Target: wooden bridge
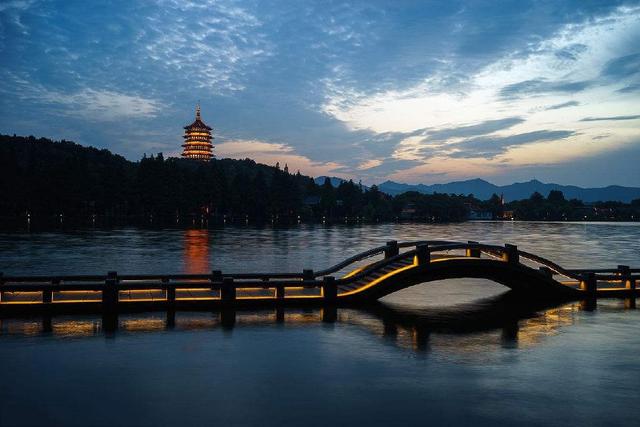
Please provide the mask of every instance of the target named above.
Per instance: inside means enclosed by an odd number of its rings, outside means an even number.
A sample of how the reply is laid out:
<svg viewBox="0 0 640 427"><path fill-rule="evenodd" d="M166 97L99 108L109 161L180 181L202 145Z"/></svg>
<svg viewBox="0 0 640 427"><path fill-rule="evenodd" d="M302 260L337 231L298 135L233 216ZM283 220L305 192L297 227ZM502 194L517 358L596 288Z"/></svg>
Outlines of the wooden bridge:
<svg viewBox="0 0 640 427"><path fill-rule="evenodd" d="M640 270L621 265L613 269L566 269L551 261L508 244L503 246L482 244L477 242L421 241L400 243L391 241L386 244L361 253L327 269L319 271L305 270L299 273L224 273L218 270L205 274L156 275L123 275L113 272L103 275L63 276L5 276L0 273L0 314L37 308L46 310L67 309L97 309L108 312L126 309L188 308L266 304L318 304L347 305L373 301L404 288L420 283L453 278L484 278L500 283L519 293L523 293L542 298L561 298L574 299L604 297L635 297L638 293L636 286L640 274Z"/></svg>

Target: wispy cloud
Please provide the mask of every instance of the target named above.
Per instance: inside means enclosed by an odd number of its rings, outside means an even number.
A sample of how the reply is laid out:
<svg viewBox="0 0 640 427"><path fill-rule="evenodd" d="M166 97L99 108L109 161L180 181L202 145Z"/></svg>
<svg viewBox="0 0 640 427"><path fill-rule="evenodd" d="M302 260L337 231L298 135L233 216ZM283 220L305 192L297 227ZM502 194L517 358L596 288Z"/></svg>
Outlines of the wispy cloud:
<svg viewBox="0 0 640 427"><path fill-rule="evenodd" d="M577 106L581 104L580 103L576 101L567 101L569 102L565 102L558 104L552 105L548 107L545 108L545 110L555 110L564 108Z"/></svg>
<svg viewBox="0 0 640 427"><path fill-rule="evenodd" d="M342 121L353 131L368 130L377 133L399 132L408 135L397 144L392 158L430 163L433 158L478 159L492 162L497 167L522 164L532 151L519 148L545 143L546 151L552 143L558 147L548 152L547 161L552 162L584 154L593 136L603 133L601 129L589 129L580 124L586 112L606 109L617 112L627 109L633 103L629 98L619 99L614 95L621 85L635 79L634 64L636 60L630 40L640 41L640 8L619 8L606 16L564 26L549 38L528 46L526 51L512 53L496 60L453 86L441 86L442 76L437 72L425 76L422 82L405 90L385 90L369 93L344 84L348 82L339 76L325 81L327 97L323 107L325 113ZM609 138L600 150L611 149L623 141ZM561 117L554 111L566 108ZM570 136L572 144L562 144ZM565 100L569 94L576 99Z"/></svg>
<svg viewBox="0 0 640 427"><path fill-rule="evenodd" d="M158 0L159 4L154 13L141 22L140 45L145 47L139 53L143 58L148 57L160 67L171 69L193 83L197 87L206 88L216 93L240 90L244 88L244 76L259 62L270 55L272 47L260 29L261 21L253 14L233 2L219 1L190 1Z"/></svg>
<svg viewBox="0 0 640 427"><path fill-rule="evenodd" d="M265 164L274 165L278 162L282 168L286 164L292 173L298 170L303 170L309 173L317 176L331 174L336 175L343 175L338 171L345 166L335 162L315 162L304 156L297 154L292 147L286 145L281 143L275 143L257 140L231 140L220 144L216 148L216 155L221 158L226 157L239 159L250 158Z"/></svg>
<svg viewBox="0 0 640 427"><path fill-rule="evenodd" d="M451 128L447 128L434 131L426 131L427 141L441 141L456 138L468 137L493 133L500 130L504 130L512 127L525 121L522 117L508 117L506 118L493 120L489 120L476 124Z"/></svg>
<svg viewBox="0 0 640 427"><path fill-rule="evenodd" d="M49 88L43 85L27 80L23 77L10 73L4 73L5 85L0 85L0 89L4 92L11 92L15 97L37 104L57 107L50 110L53 115L64 116L74 116L96 121L112 121L117 120L155 117L162 110L162 103L158 100L147 98L133 94L128 94L106 89L97 89L86 87L72 92L68 92Z"/></svg>
<svg viewBox="0 0 640 427"><path fill-rule="evenodd" d="M510 148L538 142L562 140L574 134L572 131L561 131L540 130L531 132L500 137L482 137L466 140L448 146L454 150L448 155L455 158L484 158L491 159L505 152Z"/></svg>
<svg viewBox="0 0 640 427"><path fill-rule="evenodd" d="M581 121L585 122L600 121L616 121L633 120L640 119L640 115L626 115L622 116L618 116L600 117L586 117L580 120Z"/></svg>
<svg viewBox="0 0 640 427"><path fill-rule="evenodd" d="M537 95L553 94L554 93L571 94L583 91L594 83L587 81L549 81L545 79L539 78L511 84L504 87L499 91L500 97L506 99L516 99L528 96Z"/></svg>

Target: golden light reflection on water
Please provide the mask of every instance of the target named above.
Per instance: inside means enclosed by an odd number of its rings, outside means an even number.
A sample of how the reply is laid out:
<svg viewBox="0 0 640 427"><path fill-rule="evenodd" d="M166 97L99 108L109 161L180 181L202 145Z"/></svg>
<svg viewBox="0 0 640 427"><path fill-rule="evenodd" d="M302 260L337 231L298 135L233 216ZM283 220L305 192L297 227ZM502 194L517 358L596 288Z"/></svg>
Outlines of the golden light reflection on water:
<svg viewBox="0 0 640 427"><path fill-rule="evenodd" d="M287 326L299 326L335 322L336 326L354 327L367 332L386 343L406 350L455 357L462 361L488 359L497 354L494 350L506 347L528 348L540 345L563 329L579 323L584 311L594 309L578 301L551 308L539 310L534 314L517 318L493 319L483 327L484 320L476 320L467 313L460 316L469 318L461 322L454 319L454 310L443 314L424 314L417 316L381 305L376 309L339 309L321 308L307 309L279 308L257 311L190 312L126 314L115 320L115 330L124 333L156 332L170 329L180 331L215 330L221 328L238 328L281 324ZM83 337L104 335L108 327L105 320L95 316L85 316L81 318L45 316L41 318L18 319L0 319L0 335L11 336L33 336L48 334L58 337ZM620 300L598 302L597 312L608 313L629 310L628 305ZM485 314L479 313L478 319L486 318Z"/></svg>
<svg viewBox="0 0 640 427"><path fill-rule="evenodd" d="M120 328L126 331L135 332L149 332L158 331L166 329L166 321L163 315L161 318L159 314L158 317L142 318L131 318L120 320Z"/></svg>
<svg viewBox="0 0 640 427"><path fill-rule="evenodd" d="M186 316L177 316L175 320L175 329L180 330L211 330L220 327L221 323L219 313L214 313L213 315L210 313L193 313L192 315Z"/></svg>
<svg viewBox="0 0 640 427"><path fill-rule="evenodd" d="M79 337L96 335L101 332L101 322L96 319L94 320L68 320L52 322L52 331L55 336L70 336Z"/></svg>
<svg viewBox="0 0 640 427"><path fill-rule="evenodd" d="M184 231L184 271L188 274L200 274L209 272L211 269L210 263L209 230L205 229L189 229Z"/></svg>

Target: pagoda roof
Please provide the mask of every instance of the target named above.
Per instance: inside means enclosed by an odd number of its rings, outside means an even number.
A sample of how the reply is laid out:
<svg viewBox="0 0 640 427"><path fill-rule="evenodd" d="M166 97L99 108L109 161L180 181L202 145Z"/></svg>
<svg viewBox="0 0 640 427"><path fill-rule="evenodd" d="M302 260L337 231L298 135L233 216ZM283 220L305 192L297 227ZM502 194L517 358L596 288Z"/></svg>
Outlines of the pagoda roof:
<svg viewBox="0 0 640 427"><path fill-rule="evenodd" d="M208 131L212 130L212 128L206 125L201 119L200 105L198 104L196 108L195 121L189 125L185 126L184 129L187 130L208 130Z"/></svg>
<svg viewBox="0 0 640 427"><path fill-rule="evenodd" d="M212 130L212 128L205 124L200 118L196 118L196 120L192 123L191 124L184 127L185 130L201 130L205 129L208 130Z"/></svg>

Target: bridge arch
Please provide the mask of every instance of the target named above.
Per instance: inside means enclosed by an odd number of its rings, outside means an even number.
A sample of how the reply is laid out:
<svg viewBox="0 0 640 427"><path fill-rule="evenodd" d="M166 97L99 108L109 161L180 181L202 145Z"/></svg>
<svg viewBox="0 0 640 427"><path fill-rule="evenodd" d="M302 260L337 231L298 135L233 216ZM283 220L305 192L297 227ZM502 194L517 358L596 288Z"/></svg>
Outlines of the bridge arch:
<svg viewBox="0 0 640 427"><path fill-rule="evenodd" d="M424 244L417 244L415 249L404 252L385 250L385 259L356 270L342 278L338 284L338 298L344 301L371 301L418 284L442 280L464 278L485 279L501 284L518 293L534 295L538 297L559 296L574 297L582 291L555 280L553 272L563 275L572 274L544 258L516 250L515 246L507 245L503 247L478 244L474 242L464 243L439 242L431 248ZM520 256L544 266L538 270L520 262ZM464 256L449 255L450 250L465 250ZM481 254L490 255L482 258Z"/></svg>

